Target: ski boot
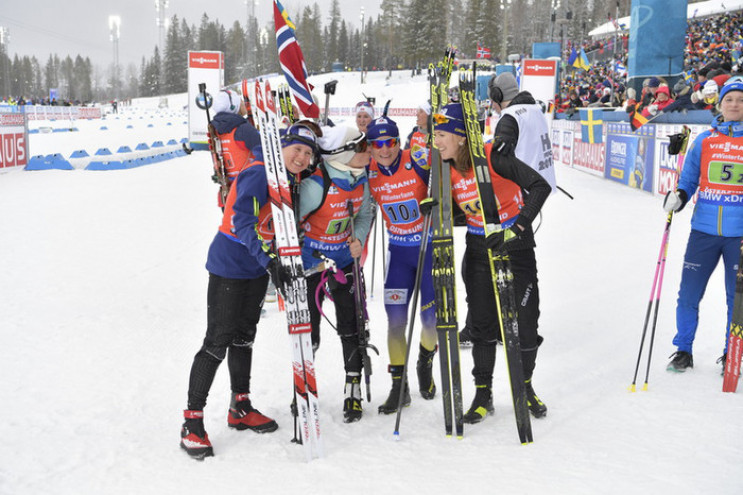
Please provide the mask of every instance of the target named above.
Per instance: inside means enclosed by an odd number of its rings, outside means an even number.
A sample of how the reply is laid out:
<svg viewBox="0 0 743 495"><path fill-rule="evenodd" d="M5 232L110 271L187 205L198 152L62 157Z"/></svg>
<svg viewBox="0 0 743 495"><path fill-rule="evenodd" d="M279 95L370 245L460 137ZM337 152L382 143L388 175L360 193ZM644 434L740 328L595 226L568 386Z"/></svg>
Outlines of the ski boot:
<svg viewBox="0 0 743 495"><path fill-rule="evenodd" d="M198 460L202 460L206 457L213 456L213 448L204 427L203 420L203 411L191 410L184 410L184 421L181 432L181 437L180 446L191 457Z"/></svg>
<svg viewBox="0 0 743 495"><path fill-rule="evenodd" d="M243 394L233 393L228 414L228 426L240 430L249 429L258 433L267 433L272 432L278 429L277 423L273 420L261 414L257 409L253 408L247 393Z"/></svg>
<svg viewBox="0 0 743 495"><path fill-rule="evenodd" d="M469 424L475 424L484 420L488 415L492 415L494 413L494 409L492 399L492 392L490 386L486 385L476 385L476 393L472 403L468 411L463 417L463 422Z"/></svg>
<svg viewBox="0 0 743 495"><path fill-rule="evenodd" d="M400 398L400 387L402 386L404 370L404 366L394 366L390 365L389 369L392 379L392 387L387 399L383 404L379 406L378 411L381 414L391 414L397 412L398 408L398 402ZM409 391L409 387L406 379L405 379L403 396L402 399L402 406L407 408L411 403L411 397Z"/></svg>
<svg viewBox="0 0 743 495"><path fill-rule="evenodd" d="M672 359L673 358L667 367L667 371L678 372L678 373L685 372L689 368L693 368L693 357L690 353L683 351L678 351L671 355Z"/></svg>
<svg viewBox="0 0 743 495"><path fill-rule="evenodd" d="M547 413L547 409L546 405L542 402L536 394L534 390L530 378L525 383L527 402L527 406L533 417L539 418L545 417Z"/></svg>
<svg viewBox="0 0 743 495"><path fill-rule="evenodd" d="M363 412L361 404L360 372L348 372L346 376L344 405L343 409L344 419L344 423L350 423L358 421L361 419Z"/></svg>
<svg viewBox="0 0 743 495"><path fill-rule="evenodd" d="M436 389L432 373L433 359L437 349L436 345L432 351L427 350L421 345L419 349L419 355L416 367L420 392L422 397L426 400L430 400L435 397Z"/></svg>
<svg viewBox="0 0 743 495"><path fill-rule="evenodd" d="M721 365L722 367L721 372L721 376L724 376L725 372L726 363L727 353L724 353L721 357L717 359L716 363Z"/></svg>

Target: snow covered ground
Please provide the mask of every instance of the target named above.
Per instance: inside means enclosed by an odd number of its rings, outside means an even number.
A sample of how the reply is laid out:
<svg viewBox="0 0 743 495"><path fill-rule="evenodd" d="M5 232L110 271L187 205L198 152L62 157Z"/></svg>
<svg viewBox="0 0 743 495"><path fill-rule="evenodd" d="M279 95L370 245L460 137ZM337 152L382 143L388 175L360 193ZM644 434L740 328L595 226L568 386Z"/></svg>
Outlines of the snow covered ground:
<svg viewBox="0 0 743 495"><path fill-rule="evenodd" d="M386 325L381 292L382 271L379 259L370 306L372 339L383 355L374 359L373 398L359 424L342 423L343 373L339 341L327 326L316 363L326 457L306 464L301 447L292 444L290 349L283 314L270 303L256 339L252 397L256 406L279 423L279 431L263 436L226 428L229 388L226 364L219 370L205 414L216 456L200 463L188 458L178 447L190 363L203 338L206 322L206 252L220 220L208 153L198 151L189 156L130 170L99 172L85 170L0 173L0 336L4 350L0 363L0 394L3 398L0 430L0 494L133 494L262 493L354 494L475 492L584 494L605 493L741 493L743 391L723 395L718 358L722 352L725 315L723 282L720 269L714 274L702 304L693 371L679 375L664 371L674 332L675 303L691 210L676 215L672 232L648 392L628 393L665 218L657 197L560 166L557 182L576 197L557 195L548 200L537 236L542 315L540 331L544 338L533 382L549 409L548 417L533 421L535 443L519 445L501 352L496 367L495 416L466 429L463 441L444 437L440 399L422 401L412 375L413 404L403 412L400 442L393 441L394 417L375 413L388 391ZM152 117L155 124L117 132L129 145L166 138L182 116ZM72 149L100 147L98 134L81 123L79 132L64 135ZM30 136L32 154L58 153L55 133ZM462 351L465 408L474 396L470 351ZM457 253L463 254L463 231L456 229ZM464 286L459 282L459 308L464 313ZM339 84L339 93L359 90ZM351 105L358 98L344 93Z"/></svg>

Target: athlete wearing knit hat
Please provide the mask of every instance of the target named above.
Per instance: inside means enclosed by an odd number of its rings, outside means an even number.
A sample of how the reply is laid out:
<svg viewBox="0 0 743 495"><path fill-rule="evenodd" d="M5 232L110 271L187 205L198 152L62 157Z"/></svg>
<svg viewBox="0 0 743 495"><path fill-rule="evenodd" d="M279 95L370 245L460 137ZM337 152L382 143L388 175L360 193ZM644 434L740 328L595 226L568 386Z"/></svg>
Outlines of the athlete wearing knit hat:
<svg viewBox="0 0 743 495"><path fill-rule="evenodd" d="M439 113L434 114L435 130L447 132L461 136L466 136L466 129L461 103L451 103L442 108Z"/></svg>
<svg viewBox="0 0 743 495"><path fill-rule="evenodd" d="M243 99L238 93L232 90L224 89L215 95L211 110L215 113L225 112L235 114L239 114L242 105Z"/></svg>
<svg viewBox="0 0 743 495"><path fill-rule="evenodd" d="M725 84L722 87L719 94L719 100L722 101L729 92L734 91L743 91L743 78L732 78Z"/></svg>

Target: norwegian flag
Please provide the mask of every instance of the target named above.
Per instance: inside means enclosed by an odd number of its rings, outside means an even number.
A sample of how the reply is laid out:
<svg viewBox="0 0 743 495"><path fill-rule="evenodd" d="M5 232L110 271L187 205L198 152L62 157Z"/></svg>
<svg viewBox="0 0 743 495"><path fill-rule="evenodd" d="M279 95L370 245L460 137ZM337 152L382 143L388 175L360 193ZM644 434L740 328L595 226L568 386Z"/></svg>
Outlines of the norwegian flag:
<svg viewBox="0 0 743 495"><path fill-rule="evenodd" d="M477 46L476 58L479 59L490 59L491 57L491 50L482 46L481 46L478 41Z"/></svg>
<svg viewBox="0 0 743 495"><path fill-rule="evenodd" d="M274 0L274 19L279 61L293 95L302 113L309 118L319 118L320 111L318 106L313 101L307 79L307 71L302 52L294 33L294 26L284 8L278 0Z"/></svg>

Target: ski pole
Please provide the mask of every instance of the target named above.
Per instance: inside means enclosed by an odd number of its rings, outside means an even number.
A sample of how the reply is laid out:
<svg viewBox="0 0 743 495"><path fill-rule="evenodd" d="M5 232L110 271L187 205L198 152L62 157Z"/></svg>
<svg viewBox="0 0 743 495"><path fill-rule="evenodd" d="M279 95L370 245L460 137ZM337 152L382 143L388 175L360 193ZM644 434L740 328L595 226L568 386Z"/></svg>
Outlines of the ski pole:
<svg viewBox="0 0 743 495"><path fill-rule="evenodd" d="M377 224L376 217L377 213L375 207L375 213L373 229L372 252L372 264L371 287L370 291L372 299L374 297L375 275L376 250L377 246Z"/></svg>
<svg viewBox="0 0 743 495"><path fill-rule="evenodd" d="M657 318L663 279L671 226L673 217L673 210L667 216L658 259L645 318L635 370L632 383L629 388L630 392L636 392L636 382L641 358L647 331L651 310L655 304L654 314L648 353L648 357L645 381L642 390L647 392L650 367L652 356L652 351L657 324ZM680 145L675 152L669 154L678 154L684 156L690 134L690 129L684 125L682 131L679 135L682 140ZM680 174L680 169L674 185L675 190Z"/></svg>
<svg viewBox="0 0 743 495"><path fill-rule="evenodd" d="M431 214L431 208L425 215L423 226L421 245L419 252L415 283L412 296L410 321L408 327L405 358L403 364L403 369L402 384L398 398L397 407L396 420L393 435L395 440L399 440L399 433L401 418L402 406L407 376L411 345L416 314L418 310L418 300L428 244L428 236L432 221ZM431 202L429 204L432 208L435 204Z"/></svg>

